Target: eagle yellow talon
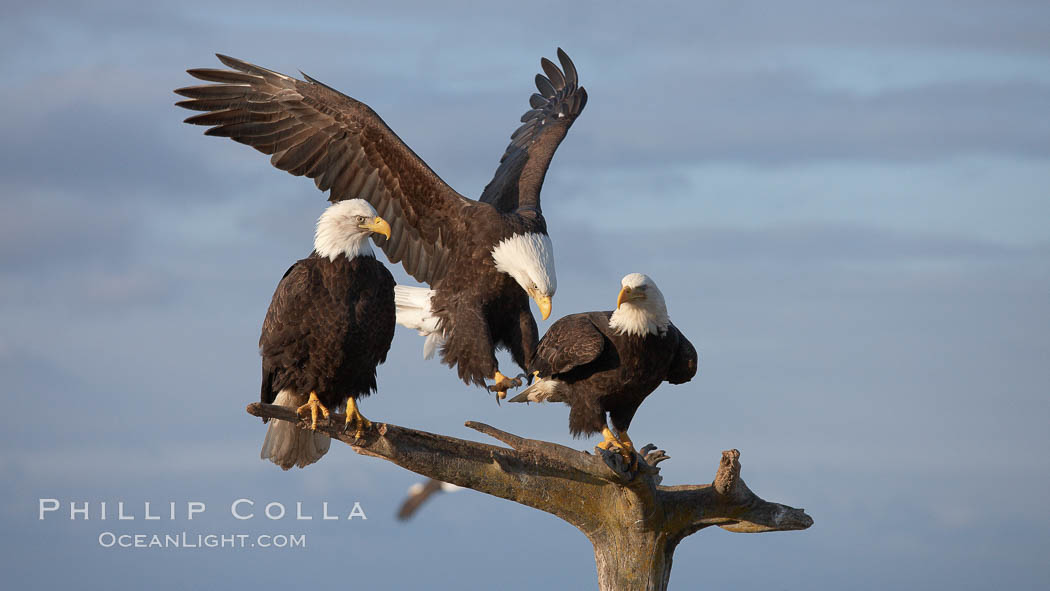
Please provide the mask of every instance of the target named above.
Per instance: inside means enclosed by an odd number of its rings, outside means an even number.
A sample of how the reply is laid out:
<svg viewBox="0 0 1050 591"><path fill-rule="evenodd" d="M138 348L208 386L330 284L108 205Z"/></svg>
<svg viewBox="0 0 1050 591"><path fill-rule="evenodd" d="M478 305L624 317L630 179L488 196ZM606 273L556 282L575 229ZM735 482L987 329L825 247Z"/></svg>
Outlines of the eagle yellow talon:
<svg viewBox="0 0 1050 591"><path fill-rule="evenodd" d="M632 440L629 437L626 431L619 432L618 438L622 445L622 448L625 453L625 457L628 461L629 466L633 469L637 466L637 461L638 455Z"/></svg>
<svg viewBox="0 0 1050 591"><path fill-rule="evenodd" d="M315 392L311 392L308 401L304 404L296 409L297 415L303 415L308 409L311 417L311 430L316 430L318 415L319 410L325 419L329 418L330 412L320 401Z"/></svg>
<svg viewBox="0 0 1050 591"><path fill-rule="evenodd" d="M604 440L596 446L609 451L611 448L620 449L623 447L621 443L608 427L606 426L601 430Z"/></svg>
<svg viewBox="0 0 1050 591"><path fill-rule="evenodd" d="M355 398L347 398L346 417L344 428L344 433L349 431L352 424L356 425L354 429L354 435L355 439L361 439L366 431L372 429L372 423L362 415L357 407Z"/></svg>
<svg viewBox="0 0 1050 591"><path fill-rule="evenodd" d="M632 454L632 458L636 450L632 440L629 437L626 431L619 432L618 438L624 449L628 450Z"/></svg>
<svg viewBox="0 0 1050 591"><path fill-rule="evenodd" d="M607 426L603 428L602 433L604 440L596 446L607 451L614 451L620 454L628 463L631 468L635 467L637 462L634 445L627 435L626 431L620 433L618 438Z"/></svg>
<svg viewBox="0 0 1050 591"><path fill-rule="evenodd" d="M517 378L509 378L505 376L497 370L493 379L495 383L487 388L491 391L496 393L501 400L506 397L508 388L516 388L522 385L521 379Z"/></svg>

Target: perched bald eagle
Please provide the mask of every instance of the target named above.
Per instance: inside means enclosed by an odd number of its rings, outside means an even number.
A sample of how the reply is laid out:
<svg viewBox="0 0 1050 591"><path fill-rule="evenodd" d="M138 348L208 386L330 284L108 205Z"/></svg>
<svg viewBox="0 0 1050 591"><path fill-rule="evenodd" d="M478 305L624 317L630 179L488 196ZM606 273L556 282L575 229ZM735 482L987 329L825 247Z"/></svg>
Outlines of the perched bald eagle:
<svg viewBox="0 0 1050 591"><path fill-rule="evenodd" d="M615 448L629 458L633 458L634 446L626 431L642 401L664 381L679 384L690 381L697 371L698 355L691 343L670 321L662 293L647 275L633 273L623 277L615 311L582 313L563 317L553 324L540 342L532 363L537 380L510 402L564 402L570 406L569 429L575 437L602 432L605 441L598 445L604 449ZM612 433L607 426L606 413L616 433Z"/></svg>
<svg viewBox="0 0 1050 591"><path fill-rule="evenodd" d="M540 61L546 76L536 75L537 94L533 94L495 174L478 201L466 198L447 185L366 105L305 75L303 81L220 54L218 59L233 70L188 69L193 77L215 83L178 89L174 92L190 98L176 105L206 112L186 119L187 123L211 126L206 135L228 137L272 156L271 163L279 169L308 177L335 202L351 198L367 199L392 226L390 239L378 242L392 262L401 262L408 274L432 289L398 286L398 321L427 335L426 353L440 346L443 360L466 382L484 386L486 378L496 381L492 389L504 396L507 388L521 383L499 373L495 349L507 348L515 362L525 370L538 340L537 326L529 308L530 296L546 320L557 285L552 247L540 206L540 190L548 167L556 149L586 104L587 94L578 84L575 67L564 52L558 49L561 70L546 58Z"/></svg>
<svg viewBox="0 0 1050 591"><path fill-rule="evenodd" d="M389 235L390 227L365 200L352 199L329 206L317 222L313 254L289 267L275 292L263 324L259 345L262 362L261 401L296 408L298 412L312 414L312 428L316 428L318 411L325 416L346 402L346 428L355 427L358 438L370 425L357 408L356 401L376 390L376 366L384 361L392 341L395 323L394 280L389 270L376 259L368 238L374 233ZM271 422L260 455L285 469L312 464L327 452L331 440L325 435L298 429L294 424L279 420Z"/></svg>

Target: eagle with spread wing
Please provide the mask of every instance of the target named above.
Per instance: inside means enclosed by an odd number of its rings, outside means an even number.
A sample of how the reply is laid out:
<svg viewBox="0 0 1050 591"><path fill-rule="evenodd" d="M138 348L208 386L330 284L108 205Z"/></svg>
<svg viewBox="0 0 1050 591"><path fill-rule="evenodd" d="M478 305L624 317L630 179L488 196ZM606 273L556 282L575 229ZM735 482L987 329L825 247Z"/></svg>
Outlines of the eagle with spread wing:
<svg viewBox="0 0 1050 591"><path fill-rule="evenodd" d="M431 288L397 286L396 299L398 322L426 335L425 356L440 348L443 362L456 369L462 381L484 386L487 378L501 397L521 381L501 374L494 351L505 347L519 367L526 369L538 342L538 329L528 301L534 300L544 320L549 316L557 285L552 245L540 205L540 191L554 152L587 103L587 95L568 56L558 48L560 68L546 58L540 61L544 73L536 76L537 89L492 178L478 201L467 198L451 188L385 124L370 107L304 74L301 80L220 54L217 58L230 69L193 68L187 73L209 83L175 90L186 99L176 105L203 113L187 118L186 123L207 126L206 135L228 137L271 156L271 164L294 175L310 177L332 202L355 198L366 199L391 226L390 238L376 240L392 262L400 262L409 275Z"/></svg>

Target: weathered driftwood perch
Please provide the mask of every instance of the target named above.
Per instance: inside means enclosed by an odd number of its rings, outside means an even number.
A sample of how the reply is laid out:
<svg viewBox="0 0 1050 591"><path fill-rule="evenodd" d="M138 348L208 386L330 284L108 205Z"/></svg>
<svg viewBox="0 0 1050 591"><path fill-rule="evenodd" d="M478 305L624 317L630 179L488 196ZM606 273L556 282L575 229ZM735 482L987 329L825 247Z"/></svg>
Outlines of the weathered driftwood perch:
<svg viewBox="0 0 1050 591"><path fill-rule="evenodd" d="M474 421L465 424L510 446L500 447L376 422L361 440L342 432L344 416L333 414L328 422L318 422L318 428L352 447L359 454L383 458L419 474L514 501L551 513L579 528L594 545L600 590L607 591L666 590L674 551L680 540L712 524L734 532L764 532L807 529L813 522L804 510L766 501L751 492L740 477L739 451L724 451L712 484L661 487L658 464L669 456L647 445L634 468L627 466L620 455L599 450L596 456L554 443L526 439ZM298 422L303 428L309 424L287 407L253 403L246 410L254 416Z"/></svg>

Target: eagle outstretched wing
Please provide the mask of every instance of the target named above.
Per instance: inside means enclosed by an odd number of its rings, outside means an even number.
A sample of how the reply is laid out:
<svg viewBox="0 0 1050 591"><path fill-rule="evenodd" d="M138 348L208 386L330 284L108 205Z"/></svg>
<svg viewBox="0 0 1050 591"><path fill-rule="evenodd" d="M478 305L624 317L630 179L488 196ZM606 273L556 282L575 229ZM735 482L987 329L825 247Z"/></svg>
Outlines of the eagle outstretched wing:
<svg viewBox="0 0 1050 591"><path fill-rule="evenodd" d="M530 109L521 118L522 124L513 134L493 178L485 188L480 201L494 205L500 211L535 215L541 212L539 195L546 172L555 152L571 126L586 105L587 94L584 88L579 86L575 66L561 48L556 51L562 70L544 57L540 62L546 76L537 73L535 81L539 92L530 96Z"/></svg>
<svg viewBox="0 0 1050 591"><path fill-rule="evenodd" d="M470 208L489 206L463 197L444 182L368 106L305 75L305 82L228 56L218 55L219 60L233 70L203 68L187 70L193 77L214 83L181 88L174 92L190 99L176 103L179 107L206 112L186 119L187 123L211 126L204 134L231 138L272 156L271 164L292 174L312 178L321 191L330 191L330 202L359 197L368 200L391 226L391 239L376 239L392 262L401 262L408 273L421 282L432 283L444 275L460 224Z"/></svg>
<svg viewBox="0 0 1050 591"><path fill-rule="evenodd" d="M605 346L606 338L591 319L591 314L574 314L560 319L552 325L540 343L534 356L530 371L538 371L541 377L548 377L554 374L565 373L575 368L592 362L600 356Z"/></svg>

